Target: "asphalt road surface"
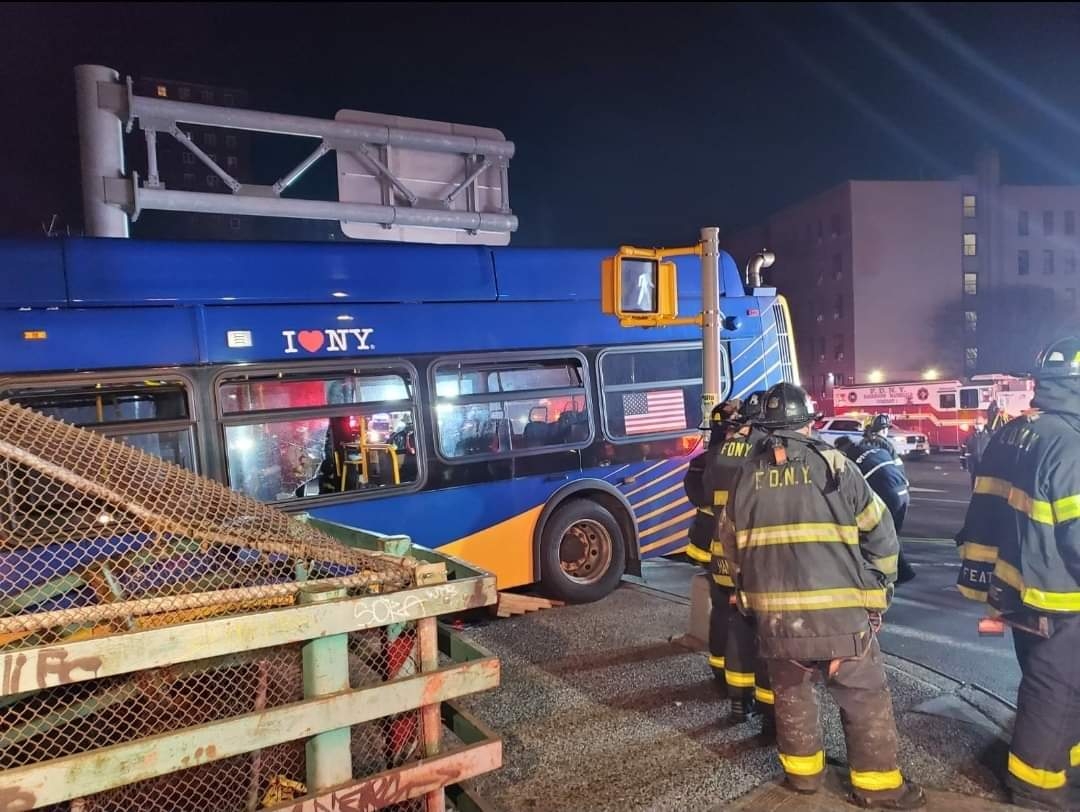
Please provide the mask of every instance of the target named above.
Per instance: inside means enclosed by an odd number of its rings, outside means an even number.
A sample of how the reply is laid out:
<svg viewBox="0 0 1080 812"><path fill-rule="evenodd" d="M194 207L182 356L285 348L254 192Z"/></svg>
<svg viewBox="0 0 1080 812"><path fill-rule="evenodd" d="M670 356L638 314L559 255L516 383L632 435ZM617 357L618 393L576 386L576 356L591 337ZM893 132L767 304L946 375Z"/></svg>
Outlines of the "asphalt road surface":
<svg viewBox="0 0 1080 812"><path fill-rule="evenodd" d="M906 467L912 487L912 499L902 532L905 555L918 572L915 579L897 588L881 634L882 646L886 651L910 659L959 679L979 685L1014 703L1020 676L1009 631L1003 638L978 637L977 620L984 615L984 607L961 596L955 587L959 569L959 558L953 538L961 527L970 495L970 479L955 455L934 455L927 459L907 463Z"/></svg>
<svg viewBox="0 0 1080 812"><path fill-rule="evenodd" d="M891 654L901 656L965 682L974 683L1015 704L1020 675L1013 651L1010 631L1003 637L978 637L977 620L985 614L984 607L961 596L955 588L960 559L953 538L962 525L970 494L970 479L956 455L934 455L926 459L905 464L912 487L912 499L902 531L904 554L917 570L916 579L898 587L881 633L882 647ZM689 597L689 578L699 570L694 564L654 560L644 564L644 585Z"/></svg>

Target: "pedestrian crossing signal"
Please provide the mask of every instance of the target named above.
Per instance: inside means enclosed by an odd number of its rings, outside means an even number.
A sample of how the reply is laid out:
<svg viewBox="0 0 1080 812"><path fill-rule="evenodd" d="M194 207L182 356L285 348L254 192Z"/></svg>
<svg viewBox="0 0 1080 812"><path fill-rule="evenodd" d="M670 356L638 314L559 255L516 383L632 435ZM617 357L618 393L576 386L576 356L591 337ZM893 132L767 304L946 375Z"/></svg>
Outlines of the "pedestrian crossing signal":
<svg viewBox="0 0 1080 812"><path fill-rule="evenodd" d="M602 313L617 316L624 326L657 326L673 321L678 314L676 267L673 262L664 261L660 251L623 246L615 256L604 259L601 267Z"/></svg>

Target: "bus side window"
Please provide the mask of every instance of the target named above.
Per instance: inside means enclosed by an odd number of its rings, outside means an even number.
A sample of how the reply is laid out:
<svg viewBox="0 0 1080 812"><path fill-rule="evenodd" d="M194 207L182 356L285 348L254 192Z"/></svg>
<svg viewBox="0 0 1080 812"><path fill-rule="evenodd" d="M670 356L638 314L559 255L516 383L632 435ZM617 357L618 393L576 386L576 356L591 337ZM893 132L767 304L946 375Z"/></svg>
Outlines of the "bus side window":
<svg viewBox="0 0 1080 812"><path fill-rule="evenodd" d="M312 372L240 374L221 383L218 394L224 424L229 480L231 487L263 501L280 501L303 497L408 486L420 477L414 426L413 388L407 371L361 370L342 372Z"/></svg>
<svg viewBox="0 0 1080 812"><path fill-rule="evenodd" d="M61 384L10 391L3 394L16 403L82 428L90 429L192 471L196 470L194 435L195 428L186 387L182 382L174 380L138 380L75 385Z"/></svg>

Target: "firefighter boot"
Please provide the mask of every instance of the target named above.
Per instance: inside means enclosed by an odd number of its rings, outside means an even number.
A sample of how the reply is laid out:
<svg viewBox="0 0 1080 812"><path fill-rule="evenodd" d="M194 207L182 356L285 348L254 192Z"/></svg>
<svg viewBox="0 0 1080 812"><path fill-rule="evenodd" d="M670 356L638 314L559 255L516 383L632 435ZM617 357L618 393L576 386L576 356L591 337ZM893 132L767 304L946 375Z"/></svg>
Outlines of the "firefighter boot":
<svg viewBox="0 0 1080 812"><path fill-rule="evenodd" d="M903 794L896 798L870 798L852 793L847 800L854 805L861 808L893 810L910 810L922 808L927 804L925 795L921 787L909 781L905 781Z"/></svg>

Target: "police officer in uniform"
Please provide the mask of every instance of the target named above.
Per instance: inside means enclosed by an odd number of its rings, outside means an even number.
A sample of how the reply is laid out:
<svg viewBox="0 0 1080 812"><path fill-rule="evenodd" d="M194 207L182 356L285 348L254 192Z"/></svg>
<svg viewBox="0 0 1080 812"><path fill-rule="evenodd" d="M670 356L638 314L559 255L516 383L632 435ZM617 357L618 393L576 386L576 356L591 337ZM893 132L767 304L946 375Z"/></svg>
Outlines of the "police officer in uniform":
<svg viewBox="0 0 1080 812"><path fill-rule="evenodd" d="M963 560L958 588L966 597L986 602L1012 627L1015 650L1022 673L1016 717L1007 766L1007 782L1016 805L1030 808L1080 809L1080 467L1080 337L1074 336L1052 343L1039 356L1034 374L1036 387L1032 405L1038 413L1013 419L994 433L979 464L973 495L959 536Z"/></svg>
<svg viewBox="0 0 1080 812"><path fill-rule="evenodd" d="M970 474L972 490L974 488L978 465L988 444L992 433L981 418L976 421L975 428L965 442L964 453L962 457L962 464Z"/></svg>
<svg viewBox="0 0 1080 812"><path fill-rule="evenodd" d="M843 454L810 436L814 415L808 395L800 387L783 382L766 393L762 424L771 436L756 447L733 481L719 531L724 553L734 565L738 607L756 618L760 655L767 660L775 701L777 747L789 787L808 794L819 790L825 778L825 760L814 681L823 680L842 711L854 803L867 808L912 809L926 804L922 790L904 779L897 764L897 736L890 697L876 634L896 576L898 541L888 512L857 469Z"/></svg>
<svg viewBox="0 0 1080 812"><path fill-rule="evenodd" d="M728 437L740 428L739 412L741 405L740 400L734 399L715 406L710 415L710 429L707 449L691 460L683 483L688 499L697 509L689 530L689 543L686 549L687 556L713 573L710 585L712 601L709 636L710 662L714 675L722 686L729 610L730 584L727 597L718 598L715 571L711 562L711 549L716 523L713 507L713 493L705 487L704 476L708 462L717 456Z"/></svg>
<svg viewBox="0 0 1080 812"><path fill-rule="evenodd" d="M909 484L902 460L887 437L892 422L889 414L879 414L873 418L859 443L841 449L856 464L873 491L881 498L889 511L898 537L901 531L910 501ZM902 584L914 578L916 573L909 563L904 559L902 545L899 554L897 583Z"/></svg>
<svg viewBox="0 0 1080 812"><path fill-rule="evenodd" d="M713 658L711 662L721 664L727 692L732 701L732 715L736 721L746 721L757 709L763 713L763 731L767 736L772 734L772 694L765 665L757 656L756 635L753 619L729 608L717 610L718 604L734 605L734 596L731 569L718 540L714 539L711 548L711 595L714 608L710 626L710 646L723 643L722 658ZM741 424L720 447L718 452L710 454L704 477L705 491L711 495L716 514L720 515L727 502L729 488L739 468L767 433L753 424L760 419L764 392L758 391L749 396L740 409ZM714 627L726 622L726 632ZM717 526L714 522L713 534Z"/></svg>

